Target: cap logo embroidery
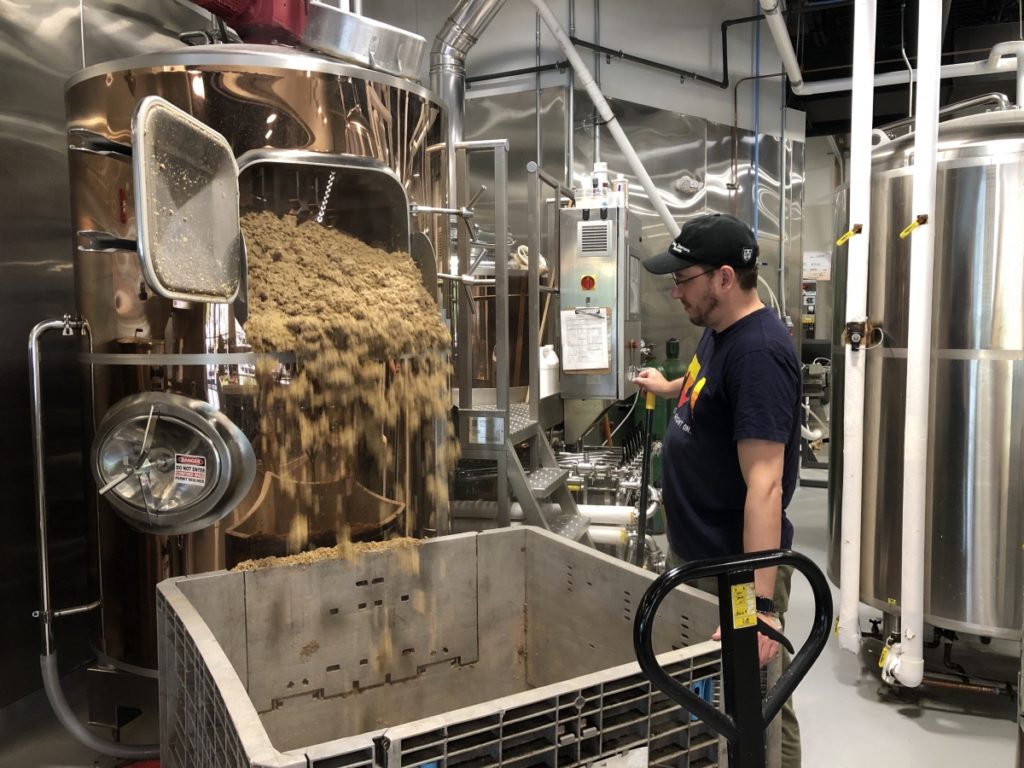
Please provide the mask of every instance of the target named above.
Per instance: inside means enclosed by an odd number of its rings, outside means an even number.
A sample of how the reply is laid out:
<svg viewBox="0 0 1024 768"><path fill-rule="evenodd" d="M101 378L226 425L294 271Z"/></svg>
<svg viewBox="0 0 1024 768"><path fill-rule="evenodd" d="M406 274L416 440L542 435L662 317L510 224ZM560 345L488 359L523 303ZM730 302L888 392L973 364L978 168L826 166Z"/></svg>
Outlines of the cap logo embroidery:
<svg viewBox="0 0 1024 768"><path fill-rule="evenodd" d="M678 243L673 242L670 247L671 251L676 254L683 253L689 253L690 249Z"/></svg>
<svg viewBox="0 0 1024 768"><path fill-rule="evenodd" d="M752 260L753 256L753 249L748 247L742 249L742 258L744 262L748 262Z"/></svg>

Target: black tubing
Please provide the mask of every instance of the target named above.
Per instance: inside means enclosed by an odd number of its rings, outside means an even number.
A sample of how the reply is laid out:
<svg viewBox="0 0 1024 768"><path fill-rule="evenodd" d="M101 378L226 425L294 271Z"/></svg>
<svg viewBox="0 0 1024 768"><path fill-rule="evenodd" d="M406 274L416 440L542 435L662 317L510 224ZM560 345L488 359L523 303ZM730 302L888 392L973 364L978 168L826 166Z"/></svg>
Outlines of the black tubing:
<svg viewBox="0 0 1024 768"><path fill-rule="evenodd" d="M638 507L638 519L636 557L636 566L643 568L645 563L645 547L647 531L647 507L649 492L651 453L653 426L654 404L645 402L646 409L645 414L644 441L640 493ZM648 393L647 400L650 400L652 396Z"/></svg>

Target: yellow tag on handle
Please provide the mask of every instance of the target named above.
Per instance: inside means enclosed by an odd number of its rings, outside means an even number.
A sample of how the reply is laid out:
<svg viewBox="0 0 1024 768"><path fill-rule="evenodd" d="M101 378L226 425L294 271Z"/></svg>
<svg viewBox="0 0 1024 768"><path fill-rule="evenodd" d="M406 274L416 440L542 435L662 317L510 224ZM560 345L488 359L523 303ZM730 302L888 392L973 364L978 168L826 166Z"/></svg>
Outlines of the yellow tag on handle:
<svg viewBox="0 0 1024 768"><path fill-rule="evenodd" d="M656 406L656 395L652 392L648 390L646 393L645 404L646 410L654 410Z"/></svg>
<svg viewBox="0 0 1024 768"><path fill-rule="evenodd" d="M732 585L731 589L733 616L733 628L738 629L757 625L756 600L755 585L751 582Z"/></svg>

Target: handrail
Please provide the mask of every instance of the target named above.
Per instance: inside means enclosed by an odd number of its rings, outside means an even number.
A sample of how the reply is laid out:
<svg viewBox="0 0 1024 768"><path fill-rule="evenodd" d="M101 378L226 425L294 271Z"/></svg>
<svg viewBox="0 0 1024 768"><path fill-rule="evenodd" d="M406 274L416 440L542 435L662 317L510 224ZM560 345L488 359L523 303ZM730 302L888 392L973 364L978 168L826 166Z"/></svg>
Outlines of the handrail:
<svg viewBox="0 0 1024 768"><path fill-rule="evenodd" d="M992 102L999 111L1011 109L1013 105L1005 94L998 92L994 92L969 98L940 108L938 113L940 118L950 114L986 104ZM874 129L887 133L898 128L913 124L917 118L907 117L879 127Z"/></svg>
<svg viewBox="0 0 1024 768"><path fill-rule="evenodd" d="M63 319L42 321L35 325L29 335L30 403L32 422L32 443L36 506L41 608L32 615L40 619L43 651L40 657L41 672L46 696L60 723L87 748L118 758L133 760L142 760L159 756L159 745L126 745L104 739L89 730L81 723L68 703L61 687L56 649L53 634L53 619L85 612L101 607L101 600L82 605L54 611L52 607L48 547L48 521L45 485L44 436L43 429L40 354L39 342L44 333L61 328L63 335L72 335L76 331L88 336L89 328L87 321L66 315Z"/></svg>

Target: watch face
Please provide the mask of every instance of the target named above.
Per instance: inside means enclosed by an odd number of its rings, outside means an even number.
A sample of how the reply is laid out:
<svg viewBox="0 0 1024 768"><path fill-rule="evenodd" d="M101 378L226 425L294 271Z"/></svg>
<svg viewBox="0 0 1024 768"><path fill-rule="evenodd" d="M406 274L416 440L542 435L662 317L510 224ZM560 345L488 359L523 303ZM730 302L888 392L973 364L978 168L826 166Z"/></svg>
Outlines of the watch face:
<svg viewBox="0 0 1024 768"><path fill-rule="evenodd" d="M132 418L121 423L108 433L99 448L97 460L99 477L104 489L114 482L107 492L142 512L153 515L171 512L194 505L206 497L216 485L219 469L219 458L211 440L192 426L174 417L153 413Z"/></svg>

